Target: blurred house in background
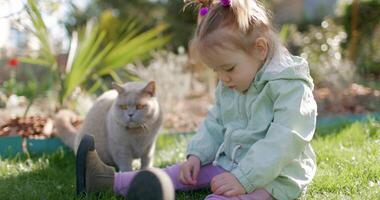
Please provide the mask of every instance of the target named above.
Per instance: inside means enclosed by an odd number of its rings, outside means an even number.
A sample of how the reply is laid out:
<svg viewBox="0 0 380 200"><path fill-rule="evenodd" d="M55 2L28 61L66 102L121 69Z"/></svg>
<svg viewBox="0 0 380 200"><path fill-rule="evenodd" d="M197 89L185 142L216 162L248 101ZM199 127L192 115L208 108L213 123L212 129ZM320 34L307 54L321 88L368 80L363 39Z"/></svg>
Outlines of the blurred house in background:
<svg viewBox="0 0 380 200"><path fill-rule="evenodd" d="M25 8L25 1L0 1L0 59L18 56L30 55L31 52L36 52L40 47L38 40L32 33L31 27L33 27ZM41 14L45 22L48 29L49 38L51 38L53 46L53 50L57 52L65 52L68 48L69 41L66 30L62 23L69 9L68 3L61 3L58 1L53 0L51 1L40 1L41 7L45 9ZM87 0L80 1L78 0L74 0L71 2L81 8L86 6Z"/></svg>
<svg viewBox="0 0 380 200"><path fill-rule="evenodd" d="M7 41L10 34L10 21L5 19L0 18L0 49L7 48L6 46L9 44Z"/></svg>
<svg viewBox="0 0 380 200"><path fill-rule="evenodd" d="M30 37L29 34L24 31L20 30L20 28L14 21L5 19L0 19L0 25L1 29L0 38L0 47L1 51L0 54L0 58L9 57L13 57L16 53L17 55L17 51L29 48L28 42Z"/></svg>
<svg viewBox="0 0 380 200"><path fill-rule="evenodd" d="M334 13L336 8L337 0L273 0L272 11L273 9L273 16L275 24L280 26L282 24L291 22L294 23L309 22L318 21L329 15L334 15Z"/></svg>
<svg viewBox="0 0 380 200"><path fill-rule="evenodd" d="M29 51L38 49L40 47L36 41L35 37L33 37L31 31L27 31L22 24L26 22L26 12L23 11L23 5L21 1L14 2L6 1L0 1L0 84L5 80L9 79L10 73L10 69L7 64L9 59L15 58L20 56Z"/></svg>
<svg viewBox="0 0 380 200"><path fill-rule="evenodd" d="M20 1L10 2L12 1L0 2L0 59L8 58L18 56L24 52L28 50L35 50L39 48L38 44L32 35L31 31L26 30L24 25L28 23L26 19L27 19L27 15L23 7L23 3Z"/></svg>

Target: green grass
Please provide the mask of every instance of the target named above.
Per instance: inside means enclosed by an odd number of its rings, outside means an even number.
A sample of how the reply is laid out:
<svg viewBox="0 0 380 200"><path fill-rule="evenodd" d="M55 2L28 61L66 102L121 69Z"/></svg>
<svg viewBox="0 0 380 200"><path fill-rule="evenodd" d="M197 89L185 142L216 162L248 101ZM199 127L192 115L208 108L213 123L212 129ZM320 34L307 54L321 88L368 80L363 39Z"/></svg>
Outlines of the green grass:
<svg viewBox="0 0 380 200"><path fill-rule="evenodd" d="M305 195L299 199L380 199L380 122L371 120L367 122L350 124L343 126L318 129L313 144L318 157L318 170L316 176ZM80 199L75 196L75 176L74 155L62 149L52 154L33 156L29 159L22 155L11 158L0 159L0 199L36 199L40 200L49 199ZM158 139L155 166L162 167L184 160L186 143L192 134L184 134L170 135L164 134ZM208 189L203 191L177 192L177 199L181 200L190 199L202 199L209 193ZM99 196L91 195L82 199L123 199L115 195L110 191Z"/></svg>

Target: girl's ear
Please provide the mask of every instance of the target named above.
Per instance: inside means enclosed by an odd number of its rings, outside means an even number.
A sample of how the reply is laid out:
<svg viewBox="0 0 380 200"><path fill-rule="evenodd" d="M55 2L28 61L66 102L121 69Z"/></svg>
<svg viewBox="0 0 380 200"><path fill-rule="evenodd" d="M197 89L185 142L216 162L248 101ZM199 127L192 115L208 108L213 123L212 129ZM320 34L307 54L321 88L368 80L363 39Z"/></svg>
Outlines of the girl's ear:
<svg viewBox="0 0 380 200"><path fill-rule="evenodd" d="M255 42L255 46L256 54L261 61L265 61L266 58L268 54L269 48L267 39L263 37L258 37Z"/></svg>
<svg viewBox="0 0 380 200"><path fill-rule="evenodd" d="M117 90L118 93L121 94L125 92L124 88L120 85L114 82L112 82L112 88L116 90Z"/></svg>
<svg viewBox="0 0 380 200"><path fill-rule="evenodd" d="M146 94L147 94L152 97L155 96L155 81L150 81L145 87L143 90L143 93Z"/></svg>

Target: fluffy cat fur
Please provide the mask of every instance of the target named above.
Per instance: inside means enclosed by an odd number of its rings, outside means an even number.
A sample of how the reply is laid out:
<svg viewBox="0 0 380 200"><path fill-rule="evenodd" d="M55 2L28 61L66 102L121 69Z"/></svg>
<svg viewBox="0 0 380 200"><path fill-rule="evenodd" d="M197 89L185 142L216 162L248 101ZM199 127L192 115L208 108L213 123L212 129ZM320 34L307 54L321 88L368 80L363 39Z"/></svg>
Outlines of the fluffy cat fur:
<svg viewBox="0 0 380 200"><path fill-rule="evenodd" d="M95 147L102 161L109 165L117 167L121 171L132 171L132 160L140 158L141 162L141 169L151 167L153 162L153 158L157 134L162 123L162 113L158 102L155 96L155 82L152 81L148 83L134 82L130 82L123 85L113 84L114 89L104 93L98 98L86 116L82 125L79 130L72 126L71 122L76 115L70 111L66 110L62 110L55 116L55 125L58 135L75 153L83 134L89 134L95 136Z"/></svg>

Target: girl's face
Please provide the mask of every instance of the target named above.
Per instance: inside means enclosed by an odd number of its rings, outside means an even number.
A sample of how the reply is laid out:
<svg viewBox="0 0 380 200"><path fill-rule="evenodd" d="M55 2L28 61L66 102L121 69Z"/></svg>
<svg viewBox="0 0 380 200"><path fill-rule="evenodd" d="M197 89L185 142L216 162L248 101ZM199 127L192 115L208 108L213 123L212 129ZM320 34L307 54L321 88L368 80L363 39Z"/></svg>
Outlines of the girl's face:
<svg viewBox="0 0 380 200"><path fill-rule="evenodd" d="M257 71L262 67L263 61L257 57L260 56L251 55L246 52L241 50L223 49L224 50L215 51L209 56L202 59L205 63L217 73L219 79L228 87L243 93L247 91L256 75ZM251 53L254 54L254 52Z"/></svg>

